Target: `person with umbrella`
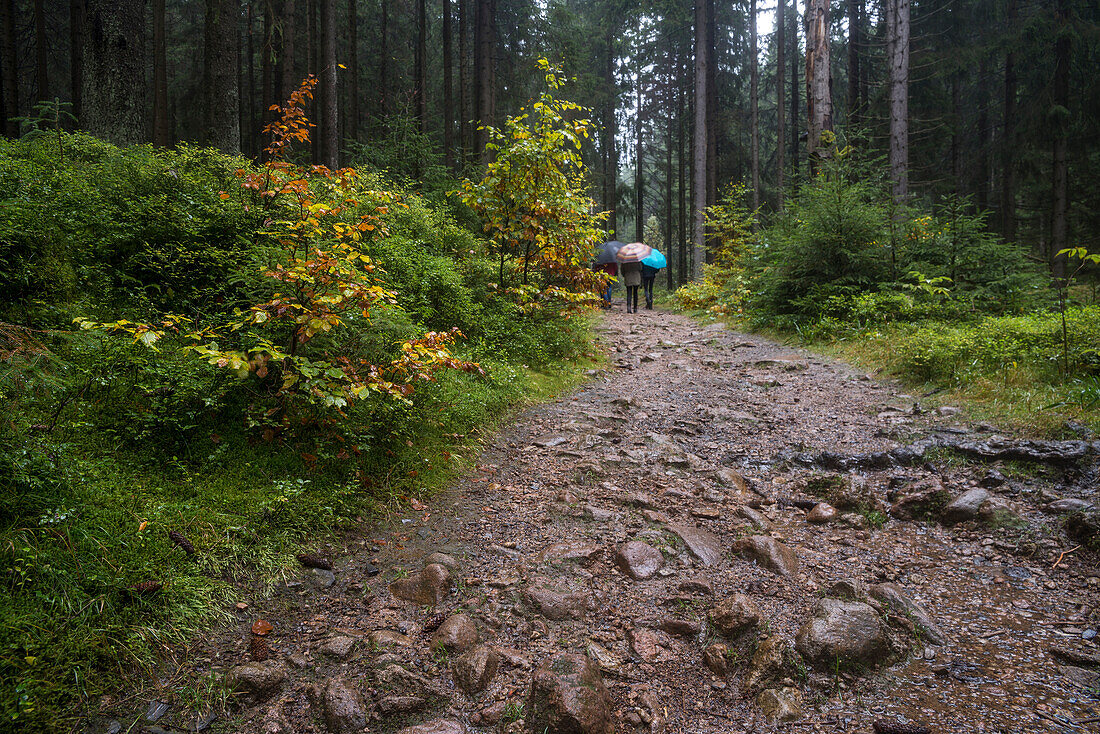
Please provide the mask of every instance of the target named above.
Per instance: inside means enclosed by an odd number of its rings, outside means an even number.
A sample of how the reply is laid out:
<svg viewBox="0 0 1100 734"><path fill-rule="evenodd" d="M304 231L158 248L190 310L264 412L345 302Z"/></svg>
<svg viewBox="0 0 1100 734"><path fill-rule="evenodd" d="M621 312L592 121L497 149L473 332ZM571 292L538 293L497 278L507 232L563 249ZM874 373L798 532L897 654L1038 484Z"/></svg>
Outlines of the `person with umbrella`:
<svg viewBox="0 0 1100 734"><path fill-rule="evenodd" d="M665 256L656 249L652 249L651 253L641 261L642 267L642 283L645 296L646 306L646 310L652 310L653 306L654 296L653 291L656 277L660 269L666 266L667 262Z"/></svg>
<svg viewBox="0 0 1100 734"><path fill-rule="evenodd" d="M625 245L621 242L613 240L603 244L597 253L594 263L594 270L601 270L609 275L606 292L601 294L604 302L603 308L611 308L611 295L615 277L618 273L618 263L616 259L617 252Z"/></svg>
<svg viewBox="0 0 1100 734"><path fill-rule="evenodd" d="M626 297L627 313L636 313L638 308L639 289L642 283L642 260L653 251L650 247L640 242L635 242L624 246L617 251L616 259L619 263L619 271L622 277L627 293Z"/></svg>

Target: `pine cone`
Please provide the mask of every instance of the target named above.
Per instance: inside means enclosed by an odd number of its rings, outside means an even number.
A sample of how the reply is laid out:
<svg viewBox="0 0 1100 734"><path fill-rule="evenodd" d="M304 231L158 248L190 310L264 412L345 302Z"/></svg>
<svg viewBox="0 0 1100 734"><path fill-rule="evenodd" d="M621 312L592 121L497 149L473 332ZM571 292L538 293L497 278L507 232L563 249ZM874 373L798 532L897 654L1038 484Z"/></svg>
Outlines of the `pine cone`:
<svg viewBox="0 0 1100 734"><path fill-rule="evenodd" d="M894 721L886 720L877 720L873 722L873 728L876 734L931 734L931 729L927 726L916 724L906 724Z"/></svg>
<svg viewBox="0 0 1100 734"><path fill-rule="evenodd" d="M267 642L264 637L253 635L250 642L250 653L253 661L260 662L267 660L270 656L270 650Z"/></svg>
<svg viewBox="0 0 1100 734"><path fill-rule="evenodd" d="M436 614L426 621L419 634L424 637L428 636L438 629L447 618L448 615L444 614Z"/></svg>
<svg viewBox="0 0 1100 734"><path fill-rule="evenodd" d="M169 539L177 546L183 550L187 555L191 555L195 553L195 547L187 538L177 531L169 531L168 534Z"/></svg>
<svg viewBox="0 0 1100 734"><path fill-rule="evenodd" d="M151 594L161 591L163 587L162 582L155 580L148 580L131 585L130 589L133 593L142 595Z"/></svg>
<svg viewBox="0 0 1100 734"><path fill-rule="evenodd" d="M314 568L331 571L334 568L331 562L318 554L308 553L299 553L296 557L299 562L304 566L308 568Z"/></svg>

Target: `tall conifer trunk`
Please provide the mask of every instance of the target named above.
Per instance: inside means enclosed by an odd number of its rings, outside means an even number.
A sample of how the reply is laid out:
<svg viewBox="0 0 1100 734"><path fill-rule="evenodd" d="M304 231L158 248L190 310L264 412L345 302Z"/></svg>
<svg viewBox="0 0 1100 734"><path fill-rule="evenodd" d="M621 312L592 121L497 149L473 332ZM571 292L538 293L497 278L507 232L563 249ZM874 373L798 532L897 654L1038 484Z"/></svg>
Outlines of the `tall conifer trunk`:
<svg viewBox="0 0 1100 734"><path fill-rule="evenodd" d="M799 140L800 118L799 120L800 96L799 70L800 48L797 30L798 18L797 0L792 0L791 21L791 40L790 65L791 77L790 82L791 102L789 131L792 178L792 187L794 186L800 169Z"/></svg>
<svg viewBox="0 0 1100 734"><path fill-rule="evenodd" d="M1009 49L1005 56L1004 69L1004 95L1002 157L1001 220L1002 234L1006 241L1012 242L1016 241L1015 179L1015 148L1017 144L1015 128L1017 112L1017 79L1015 67L1015 38L1009 40ZM1015 33L1017 18L1017 0L1008 0L1007 21L1010 32Z"/></svg>
<svg viewBox="0 0 1100 734"><path fill-rule="evenodd" d="M491 151L487 151L488 132L484 127L495 122L495 53L496 49L495 26L495 0L477 0L476 45L476 59L478 115L479 128L477 136L477 152L483 163L487 161Z"/></svg>
<svg viewBox="0 0 1100 734"><path fill-rule="evenodd" d="M635 107L636 112L635 151L635 241L643 241L645 220L644 211L645 199L644 195L643 130L643 103L642 70L639 66L637 81Z"/></svg>
<svg viewBox="0 0 1100 734"><path fill-rule="evenodd" d="M427 132L427 82L426 78L427 50L427 23L426 0L417 0L417 40L414 65L414 87L415 113L418 120L419 129L422 134Z"/></svg>
<svg viewBox="0 0 1100 734"><path fill-rule="evenodd" d="M806 25L807 46L806 53L806 76L808 122L807 153L812 171L816 172L816 162L830 154L831 146L822 144L822 133L833 129L829 35L829 0L807 0ZM888 6L893 0L886 0Z"/></svg>
<svg viewBox="0 0 1100 734"><path fill-rule="evenodd" d="M203 83L204 97L204 108L203 143L227 153L240 153L238 62L238 4L233 0L206 0L206 13L204 27Z"/></svg>
<svg viewBox="0 0 1100 734"><path fill-rule="evenodd" d="M88 0L85 17L85 58L83 80L83 128L94 135L118 145L131 145L146 141L145 31L145 0ZM236 104L230 107L232 120L236 120Z"/></svg>
<svg viewBox="0 0 1100 734"><path fill-rule="evenodd" d="M614 236L618 237L618 192L617 188L618 162L616 133L617 95L617 84L615 76L615 48L613 31L609 23L606 30L605 45L604 85L607 97L604 110L603 177L603 207L609 211L608 226Z"/></svg>
<svg viewBox="0 0 1100 734"><path fill-rule="evenodd" d="M908 108L910 7L909 0L886 0L886 12L888 41L890 122L889 164L891 173L892 193L895 203L902 204L908 196Z"/></svg>
<svg viewBox="0 0 1100 734"><path fill-rule="evenodd" d="M390 99L388 83L389 73L389 0L380 0L381 19L380 23L379 62L379 76L378 80L380 109L379 117L384 120L388 115L390 110Z"/></svg>
<svg viewBox="0 0 1100 734"><path fill-rule="evenodd" d="M338 98L337 94L336 39L334 0L319 0L319 25L318 30L320 45L319 69L320 113L321 162L331 169L339 168Z"/></svg>
<svg viewBox="0 0 1100 734"><path fill-rule="evenodd" d="M82 113L82 82L84 6L84 0L70 0L70 73L71 111L76 120L75 126L79 127ZM2 101L0 103L0 114L3 114L5 108ZM4 99L2 94L0 94L0 100Z"/></svg>
<svg viewBox="0 0 1100 734"><path fill-rule="evenodd" d="M705 211L707 203L707 152L708 134L707 125L708 33L707 0L695 0L695 102L693 159L694 163L693 208L694 227L693 232L693 279L701 281L705 260Z"/></svg>
<svg viewBox="0 0 1100 734"><path fill-rule="evenodd" d="M449 170L454 171L454 115L453 92L453 64L451 0L442 0L443 5L442 28L443 82L443 143L445 164Z"/></svg>
<svg viewBox="0 0 1100 734"><path fill-rule="evenodd" d="M757 21L757 0L750 0L749 26L750 42L750 83L751 171L753 211L757 210L760 205L760 141L758 91L759 81L758 56ZM757 220L754 216L754 227Z"/></svg>
<svg viewBox="0 0 1100 734"><path fill-rule="evenodd" d="M473 145L471 130L471 102L469 42L469 33L468 24L470 0L458 0L459 16L459 99L460 132L461 142L461 159L463 166L469 162Z"/></svg>
<svg viewBox="0 0 1100 734"><path fill-rule="evenodd" d="M44 101L50 98L48 75L46 30L44 4L43 0L34 0L33 9L35 36L35 74L36 90L35 101Z"/></svg>
<svg viewBox="0 0 1100 734"><path fill-rule="evenodd" d="M348 87L347 132L347 137L355 142L359 142L359 132L361 120L359 78L358 45L358 5L357 0L348 0L347 20L348 30Z"/></svg>
<svg viewBox="0 0 1100 734"><path fill-rule="evenodd" d="M282 23L282 52L279 57L282 64L280 79L280 91L274 102L282 103L297 87L300 81L297 77L295 66L296 56L296 9L295 0L283 0L281 19ZM270 119L269 113L265 111L264 120Z"/></svg>
<svg viewBox="0 0 1100 734"><path fill-rule="evenodd" d="M153 113L153 145L160 147L168 147L172 145L171 117L168 97L165 13L165 0L153 0L153 90L154 94Z"/></svg>
<svg viewBox="0 0 1100 734"><path fill-rule="evenodd" d="M18 123L13 119L19 116L18 67L15 28L16 17L13 0L0 0L0 43L0 65L2 65L3 103L3 125L6 136L13 138L18 137L19 133Z"/></svg>
<svg viewBox="0 0 1100 734"><path fill-rule="evenodd" d="M862 35L859 0L847 0L848 22L849 27L848 50L848 119L853 126L859 125L861 119L863 104L860 94L860 61L860 55L862 43Z"/></svg>
<svg viewBox="0 0 1100 734"><path fill-rule="evenodd" d="M1053 139L1052 144L1052 190L1051 239L1049 257L1052 275L1057 279L1064 279L1066 274L1066 257L1057 254L1068 247L1068 212L1069 204L1067 148L1069 121L1069 82L1072 30L1069 23L1068 0L1054 0L1055 33L1053 95L1053 107L1051 111Z"/></svg>
<svg viewBox="0 0 1100 734"><path fill-rule="evenodd" d="M785 77L786 13L785 0L778 0L776 37L776 106L777 128L776 157L776 186L778 195L777 208L779 212L784 211L785 201L785 145L786 127L785 123L786 107L785 101L786 81Z"/></svg>

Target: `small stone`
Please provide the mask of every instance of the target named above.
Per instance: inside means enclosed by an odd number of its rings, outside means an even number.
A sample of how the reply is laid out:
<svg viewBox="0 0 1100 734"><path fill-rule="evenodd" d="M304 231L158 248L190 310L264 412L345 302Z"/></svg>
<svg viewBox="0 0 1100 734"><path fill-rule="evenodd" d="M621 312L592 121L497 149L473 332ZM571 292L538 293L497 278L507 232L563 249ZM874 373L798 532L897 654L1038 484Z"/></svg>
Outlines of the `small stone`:
<svg viewBox="0 0 1100 734"><path fill-rule="evenodd" d="M980 487L971 489L958 496L945 506L941 515L945 523L952 524L974 519L984 504L993 497L986 489Z"/></svg>
<svg viewBox="0 0 1100 734"><path fill-rule="evenodd" d="M643 580L653 577L664 564L664 558L661 552L644 542L640 541L631 541L622 546L617 552L615 558L616 565L625 573L635 580Z"/></svg>
<svg viewBox="0 0 1100 734"><path fill-rule="evenodd" d="M365 729L367 722L367 711L362 693L356 686L343 679L338 678L330 681L323 694L323 706L326 725L332 734L351 734Z"/></svg>
<svg viewBox="0 0 1100 734"><path fill-rule="evenodd" d="M749 596L742 594L735 594L720 602L710 611L709 616L713 625L721 634L732 637L740 634L757 625L761 617L759 609Z"/></svg>
<svg viewBox="0 0 1100 734"><path fill-rule="evenodd" d="M592 561L603 552L601 547L595 545L573 542L552 543L537 554L536 560L541 563L545 562Z"/></svg>
<svg viewBox="0 0 1100 734"><path fill-rule="evenodd" d="M704 566L711 566L716 564L721 560L724 553L721 540L710 532L688 525L677 523L670 523L667 528L681 538L692 554L702 562Z"/></svg>
<svg viewBox="0 0 1100 734"><path fill-rule="evenodd" d="M483 690L487 687L496 673L500 662L500 656L495 649L487 645L478 645L456 658L452 665L452 670L456 683L461 689L470 694Z"/></svg>
<svg viewBox="0 0 1100 734"><path fill-rule="evenodd" d="M811 617L800 629L797 638L797 649L802 655L815 664L826 669L835 664L848 665L852 664L873 665L883 661L891 652L883 625L877 612L867 604L826 598L819 601Z"/></svg>
<svg viewBox="0 0 1100 734"><path fill-rule="evenodd" d="M658 639L656 634L650 630L642 628L637 628L629 631L629 637L631 649L636 656L646 663L652 663L656 661L658 652Z"/></svg>
<svg viewBox="0 0 1100 734"><path fill-rule="evenodd" d="M437 564L445 567L453 571L458 570L460 566L459 562L453 557L447 554L440 552L433 552L424 559L425 566L433 564Z"/></svg>
<svg viewBox="0 0 1100 734"><path fill-rule="evenodd" d="M704 650L703 657L704 665L713 672L719 675L726 675L729 669L729 662L728 658L730 650L729 646L724 643L713 643Z"/></svg>
<svg viewBox="0 0 1100 734"><path fill-rule="evenodd" d="M799 567L798 557L793 550L770 536L756 535L749 538L738 541L734 544L734 550L756 561L759 565L785 577L793 577L797 575Z"/></svg>
<svg viewBox="0 0 1100 734"><path fill-rule="evenodd" d="M357 641L355 638L347 636L340 636L329 639L320 646L320 651L338 659L345 659L350 655Z"/></svg>
<svg viewBox="0 0 1100 734"><path fill-rule="evenodd" d="M676 588L682 592L701 595L712 595L715 593L711 584L705 580L699 579L692 579L681 582Z"/></svg>
<svg viewBox="0 0 1100 734"><path fill-rule="evenodd" d="M838 515L838 510L827 503L821 502L813 507L806 517L807 522L815 524L825 524L833 521Z"/></svg>
<svg viewBox="0 0 1100 734"><path fill-rule="evenodd" d="M791 673L794 661L799 659L798 654L791 642L787 638L776 635L763 639L757 647L749 664L745 677L745 690L754 690L771 681L779 680L786 677Z"/></svg>
<svg viewBox="0 0 1100 734"><path fill-rule="evenodd" d="M407 578L397 580L390 584L390 592L396 597L416 604L437 606L449 595L453 582L450 571L444 566L437 564L428 564L422 571Z"/></svg>
<svg viewBox="0 0 1100 734"><path fill-rule="evenodd" d="M610 510L591 505L587 505L584 509L587 518L597 522L606 522L614 519L615 513Z"/></svg>
<svg viewBox="0 0 1100 734"><path fill-rule="evenodd" d="M553 621L558 621L566 619L582 619L587 615L588 611L595 608L595 601L590 594L580 592L576 593L563 592L553 588L550 581L544 578L535 577L523 592L524 602L543 616Z"/></svg>
<svg viewBox="0 0 1100 734"><path fill-rule="evenodd" d="M233 690L249 693L258 698L266 698L279 690L286 679L287 673L281 662L272 660L261 662L251 662L236 666L230 669L227 675L227 681Z"/></svg>
<svg viewBox="0 0 1100 734"><path fill-rule="evenodd" d="M917 633L930 643L941 646L947 644L948 640L946 633L935 623L927 610L913 600L898 586L892 583L883 583L871 587L870 595L882 602L888 604L914 623Z"/></svg>
<svg viewBox="0 0 1100 734"><path fill-rule="evenodd" d="M701 630L701 625L698 621L672 618L666 618L659 621L659 628L667 633L684 637L691 638L698 636Z"/></svg>
<svg viewBox="0 0 1100 734"><path fill-rule="evenodd" d="M527 731L539 734L611 734L613 730L613 720L608 692L604 685L597 665L587 657L573 654L563 654L555 657L534 673L526 709L525 726Z"/></svg>
<svg viewBox="0 0 1100 734"><path fill-rule="evenodd" d="M451 720L440 719L434 721L401 729L397 734L466 734L466 728L462 723Z"/></svg>
<svg viewBox="0 0 1100 734"><path fill-rule="evenodd" d="M475 623L469 615L463 614L457 614L449 617L442 622L432 637L431 645L433 648L440 647L451 653L463 653L478 643L479 637Z"/></svg>
<svg viewBox="0 0 1100 734"><path fill-rule="evenodd" d="M768 531L773 527L771 522L763 513L758 510L748 506L742 506L738 508L738 514L747 519L752 526L758 530L764 531Z"/></svg>
<svg viewBox="0 0 1100 734"><path fill-rule="evenodd" d="M1093 504L1087 500L1076 498L1065 498L1048 503L1042 508L1045 513L1052 514L1067 514L1075 512L1085 512L1093 509Z"/></svg>
<svg viewBox="0 0 1100 734"><path fill-rule="evenodd" d="M394 646L405 647L412 647L414 642L410 637L391 630L375 630L368 635L368 639L373 647L381 648Z"/></svg>
<svg viewBox="0 0 1100 734"><path fill-rule="evenodd" d="M421 709L426 705L427 701L424 697L410 695L385 695L378 702L378 708L383 715L388 715L412 712Z"/></svg>
<svg viewBox="0 0 1100 734"><path fill-rule="evenodd" d="M781 689L766 689L757 696L757 704L766 718L772 721L781 722L795 721L803 715L801 692L791 687L785 687Z"/></svg>
<svg viewBox="0 0 1100 734"><path fill-rule="evenodd" d="M318 589L327 589L332 587L335 583L335 576L333 572L329 570L317 568L310 568L307 573L307 577L311 585Z"/></svg>

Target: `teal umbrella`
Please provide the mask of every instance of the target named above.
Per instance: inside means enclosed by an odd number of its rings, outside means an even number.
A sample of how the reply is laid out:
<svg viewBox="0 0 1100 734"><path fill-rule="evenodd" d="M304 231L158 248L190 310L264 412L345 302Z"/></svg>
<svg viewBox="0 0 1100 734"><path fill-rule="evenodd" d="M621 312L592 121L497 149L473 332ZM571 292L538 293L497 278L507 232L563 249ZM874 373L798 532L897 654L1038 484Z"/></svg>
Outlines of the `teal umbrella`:
<svg viewBox="0 0 1100 734"><path fill-rule="evenodd" d="M641 260L642 264L656 269L660 269L667 266L667 261L665 256L659 251L655 249L652 249L651 253L643 259Z"/></svg>

